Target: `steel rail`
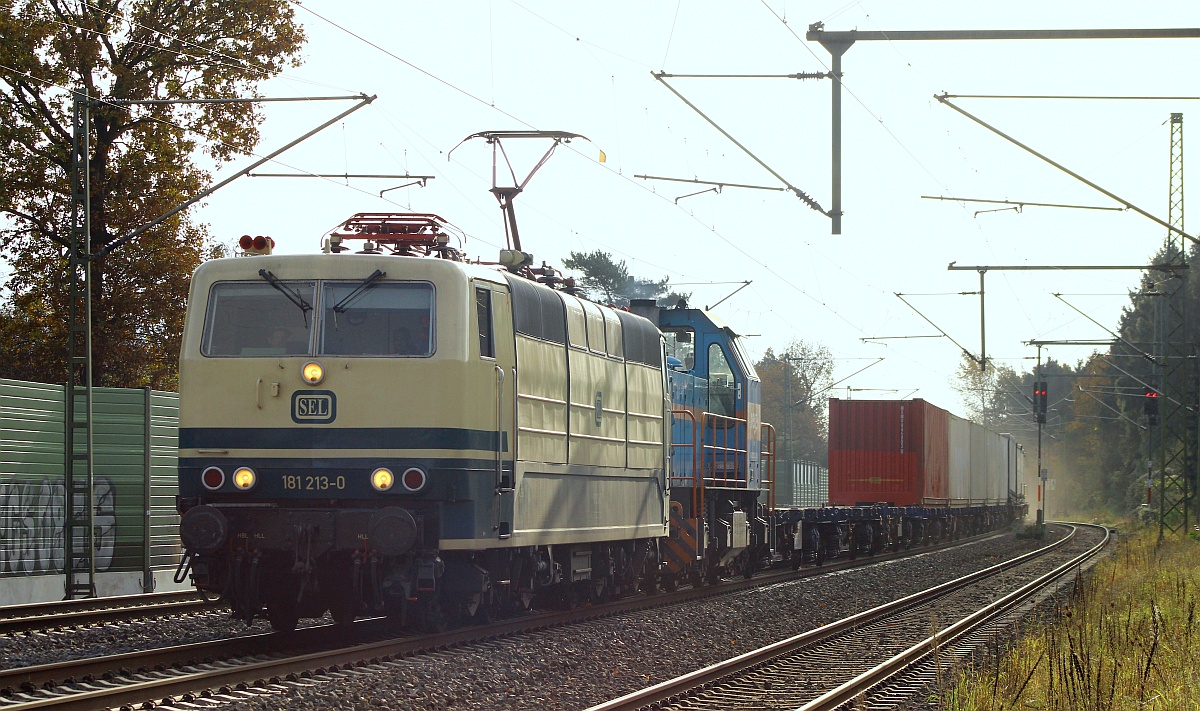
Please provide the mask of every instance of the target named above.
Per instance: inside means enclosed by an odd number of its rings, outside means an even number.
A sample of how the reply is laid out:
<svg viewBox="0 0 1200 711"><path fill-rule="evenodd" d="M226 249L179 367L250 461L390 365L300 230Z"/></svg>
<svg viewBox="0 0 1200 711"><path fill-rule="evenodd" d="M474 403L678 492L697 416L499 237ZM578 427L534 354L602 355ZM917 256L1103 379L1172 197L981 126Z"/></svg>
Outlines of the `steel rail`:
<svg viewBox="0 0 1200 711"><path fill-rule="evenodd" d="M904 671L906 667L919 661L934 650L942 647L978 627L1045 588L1049 584L1077 568L1080 564L1096 555L1108 545L1112 533L1105 527L1096 526L1105 530L1104 538L1099 543L1073 559L936 633L862 674L800 707L800 711L831 711L853 700L861 694L884 683ZM1095 524L1076 524L1090 527Z"/></svg>
<svg viewBox="0 0 1200 711"><path fill-rule="evenodd" d="M38 614L51 611L86 609L125 604L135 605L142 602L167 601L178 599L199 597L194 589L187 590L144 593L125 595L85 598L0 606L0 617L12 614Z"/></svg>
<svg viewBox="0 0 1200 711"><path fill-rule="evenodd" d="M204 601L195 590L177 592L133 595L58 601L0 608L0 635L17 633L43 629L82 625L166 614L176 614L196 611L212 607L211 603Z"/></svg>
<svg viewBox="0 0 1200 711"><path fill-rule="evenodd" d="M758 649L592 707L587 711L628 711L642 708L680 696L691 690L714 684L720 680L754 668L770 661L843 634L865 624L894 614L1024 563L1064 545L1075 537L1076 529L1072 527L1070 534L1052 544L1009 560L859 613Z"/></svg>
<svg viewBox="0 0 1200 711"><path fill-rule="evenodd" d="M589 608L536 614L477 627L469 627L439 634L393 638L296 655L288 653L304 645L345 644L346 629L332 625L300 630L290 635L268 633L17 669L0 670L0 689L12 690L0 699L0 710L61 707L102 709L250 683L331 666L364 665L376 660L408 656L497 637L683 603L702 598L719 596L816 575L980 542L1002 534L991 532L976 537L770 575L761 575L749 580L739 579L665 594L636 596ZM193 671L178 668L204 659L206 666L219 658L224 666ZM379 619L363 619L352 626L368 634ZM43 698L31 697L39 689L55 695ZM263 655L281 655L273 659L263 659ZM103 677L103 682L87 681Z"/></svg>

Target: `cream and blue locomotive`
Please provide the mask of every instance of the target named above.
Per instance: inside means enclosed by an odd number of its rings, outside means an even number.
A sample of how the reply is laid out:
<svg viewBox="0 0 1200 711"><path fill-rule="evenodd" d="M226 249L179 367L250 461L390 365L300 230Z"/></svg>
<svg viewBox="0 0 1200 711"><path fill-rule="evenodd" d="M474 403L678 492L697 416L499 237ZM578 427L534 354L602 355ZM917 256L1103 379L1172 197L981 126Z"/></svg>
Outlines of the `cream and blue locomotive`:
<svg viewBox="0 0 1200 711"><path fill-rule="evenodd" d="M528 607L536 596L570 602L628 593L659 580L670 518L669 441L672 418L661 334L653 323L631 313L602 306L493 266L470 263L448 245L448 225L434 215L360 214L329 236L323 254L238 257L206 262L193 276L180 362L179 527L194 585L222 597L247 621L264 614L278 630L330 611L338 621L381 612L417 625L436 626L451 618L486 618L507 607Z"/></svg>

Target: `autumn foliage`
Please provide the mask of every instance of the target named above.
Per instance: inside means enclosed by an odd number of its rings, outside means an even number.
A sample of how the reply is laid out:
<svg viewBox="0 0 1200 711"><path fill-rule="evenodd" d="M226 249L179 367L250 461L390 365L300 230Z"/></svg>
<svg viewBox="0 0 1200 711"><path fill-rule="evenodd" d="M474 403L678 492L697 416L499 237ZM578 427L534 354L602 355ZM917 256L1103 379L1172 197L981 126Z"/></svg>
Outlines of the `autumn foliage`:
<svg viewBox="0 0 1200 711"><path fill-rule="evenodd" d="M67 380L67 248L72 239L69 174L72 139L72 90L83 90L90 99L90 252L94 253L202 191L212 179L196 160L204 155L218 163L249 153L258 141L261 116L254 103L115 105L109 101L159 99L221 99L255 97L260 82L297 63L304 37L286 0L79 0L0 0L0 102L6 118L0 127L4 149L0 159L0 254L10 267L0 297L0 377L49 382ZM189 274L215 250L204 225L195 223L185 211L92 263L94 385L173 387Z"/></svg>

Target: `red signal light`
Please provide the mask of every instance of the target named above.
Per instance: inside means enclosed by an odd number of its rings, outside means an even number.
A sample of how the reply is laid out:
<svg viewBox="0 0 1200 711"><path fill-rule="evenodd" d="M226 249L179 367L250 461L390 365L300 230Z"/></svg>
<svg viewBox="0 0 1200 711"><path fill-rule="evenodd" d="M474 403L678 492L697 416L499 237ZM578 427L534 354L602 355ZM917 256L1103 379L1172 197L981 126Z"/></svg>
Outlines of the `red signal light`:
<svg viewBox="0 0 1200 711"><path fill-rule="evenodd" d="M275 245L274 240L268 236L257 236L243 235L239 240L238 244L243 253L250 255L264 255L271 254Z"/></svg>

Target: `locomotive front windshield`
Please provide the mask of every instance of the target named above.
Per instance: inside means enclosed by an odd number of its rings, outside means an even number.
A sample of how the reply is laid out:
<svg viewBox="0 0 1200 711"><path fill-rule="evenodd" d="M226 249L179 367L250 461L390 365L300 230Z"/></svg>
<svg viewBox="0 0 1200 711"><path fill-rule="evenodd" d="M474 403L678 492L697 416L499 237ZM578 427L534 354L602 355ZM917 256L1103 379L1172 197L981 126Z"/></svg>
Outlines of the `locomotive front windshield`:
<svg viewBox="0 0 1200 711"><path fill-rule="evenodd" d="M215 284L210 292L201 352L207 356L249 356L308 355L312 317L311 305L315 300L316 281L282 281L271 283L265 282L227 282Z"/></svg>
<svg viewBox="0 0 1200 711"><path fill-rule="evenodd" d="M434 350L434 290L432 284L421 282L388 283L338 282L324 282L322 289L322 309L318 355L359 356L430 356Z"/></svg>
<svg viewBox="0 0 1200 711"><path fill-rule="evenodd" d="M259 282L223 282L212 285L200 352L208 357L241 357L306 356L313 352L311 333L317 332L315 355L386 357L424 357L434 353L434 288L429 282L394 282L276 280Z"/></svg>

